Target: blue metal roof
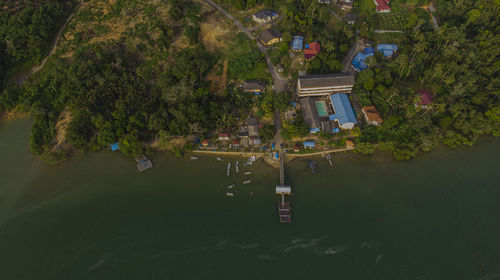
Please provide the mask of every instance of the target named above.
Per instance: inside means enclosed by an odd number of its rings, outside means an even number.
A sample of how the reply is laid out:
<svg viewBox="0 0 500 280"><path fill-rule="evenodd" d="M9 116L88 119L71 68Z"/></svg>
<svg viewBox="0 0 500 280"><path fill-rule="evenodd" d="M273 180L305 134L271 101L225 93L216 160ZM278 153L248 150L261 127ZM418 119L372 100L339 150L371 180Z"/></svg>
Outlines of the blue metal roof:
<svg viewBox="0 0 500 280"><path fill-rule="evenodd" d="M303 42L303 37L301 36L294 36L291 45L293 50L302 50Z"/></svg>
<svg viewBox="0 0 500 280"><path fill-rule="evenodd" d="M348 98L346 94L341 93L337 93L330 96L335 114L330 115L330 120L336 120L342 125L349 122L356 124L357 122L352 108Z"/></svg>
<svg viewBox="0 0 500 280"><path fill-rule="evenodd" d="M398 50L397 46L393 44L381 44L377 45L377 50L383 53L384 56L392 56L396 50Z"/></svg>
<svg viewBox="0 0 500 280"><path fill-rule="evenodd" d="M364 53L367 55L373 55L375 51L373 47L367 47L365 48L364 49Z"/></svg>
<svg viewBox="0 0 500 280"><path fill-rule="evenodd" d="M373 56L373 54L368 54L358 53L354 59L353 58L352 66L353 66L355 70L359 71L367 69L368 67L365 62L366 58L370 56Z"/></svg>
<svg viewBox="0 0 500 280"><path fill-rule="evenodd" d="M313 141L306 141L302 143L304 144L303 145L306 147L315 147L315 142Z"/></svg>
<svg viewBox="0 0 500 280"><path fill-rule="evenodd" d="M119 142L117 142L110 145L112 151L115 151L119 149Z"/></svg>

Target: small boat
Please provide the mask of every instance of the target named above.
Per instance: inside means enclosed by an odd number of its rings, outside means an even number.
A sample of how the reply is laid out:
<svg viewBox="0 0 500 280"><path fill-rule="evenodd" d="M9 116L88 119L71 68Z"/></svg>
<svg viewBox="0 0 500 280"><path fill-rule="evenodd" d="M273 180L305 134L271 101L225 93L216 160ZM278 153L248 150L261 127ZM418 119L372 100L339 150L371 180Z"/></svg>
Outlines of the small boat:
<svg viewBox="0 0 500 280"><path fill-rule="evenodd" d="M308 161L308 164L314 174L315 172L316 174L317 170L316 161Z"/></svg>
<svg viewBox="0 0 500 280"><path fill-rule="evenodd" d="M195 156L191 156L190 159L192 160L196 160L199 158Z"/></svg>
<svg viewBox="0 0 500 280"><path fill-rule="evenodd" d="M239 170L239 163L237 160L235 164L236 171L238 174Z"/></svg>
<svg viewBox="0 0 500 280"><path fill-rule="evenodd" d="M331 166L333 166L333 164L331 154L326 154L326 156L325 156Z"/></svg>
<svg viewBox="0 0 500 280"><path fill-rule="evenodd" d="M232 193L228 192L227 191L226 196L232 197L235 195Z"/></svg>
<svg viewBox="0 0 500 280"><path fill-rule="evenodd" d="M221 161L223 160L219 157L215 158L219 161Z"/></svg>
<svg viewBox="0 0 500 280"><path fill-rule="evenodd" d="M231 184L233 185L229 185L228 188L229 189L233 188L235 185L236 184Z"/></svg>
<svg viewBox="0 0 500 280"><path fill-rule="evenodd" d="M244 175L249 175L253 172L250 171L246 171L248 172L244 172Z"/></svg>
<svg viewBox="0 0 500 280"><path fill-rule="evenodd" d="M251 180L247 180L243 181L243 184L247 184L251 183Z"/></svg>
<svg viewBox="0 0 500 280"><path fill-rule="evenodd" d="M228 163L227 168L227 176L231 175L230 174L231 163Z"/></svg>

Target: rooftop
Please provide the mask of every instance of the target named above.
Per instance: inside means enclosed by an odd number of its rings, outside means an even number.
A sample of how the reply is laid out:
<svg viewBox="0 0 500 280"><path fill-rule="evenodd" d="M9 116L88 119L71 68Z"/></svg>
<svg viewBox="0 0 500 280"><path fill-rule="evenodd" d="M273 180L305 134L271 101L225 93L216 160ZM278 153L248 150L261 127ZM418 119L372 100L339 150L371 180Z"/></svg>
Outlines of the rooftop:
<svg viewBox="0 0 500 280"><path fill-rule="evenodd" d="M293 50L302 50L303 44L303 37L301 36L294 36L291 45Z"/></svg>
<svg viewBox="0 0 500 280"><path fill-rule="evenodd" d="M300 86L302 89L309 88L328 87L346 85L354 85L354 76L351 74L338 73L336 74L331 74L317 75L305 76L299 77Z"/></svg>
<svg viewBox="0 0 500 280"><path fill-rule="evenodd" d="M259 35L260 39L265 42L268 42L273 39L277 38L281 38L282 34L280 31L273 29L266 29Z"/></svg>
<svg viewBox="0 0 500 280"><path fill-rule="evenodd" d="M357 122L352 108L348 98L346 94L341 93L337 93L330 96L335 114L330 116L330 120L336 120L342 125L346 123L352 123L356 124Z"/></svg>
<svg viewBox="0 0 500 280"><path fill-rule="evenodd" d="M376 108L375 106L366 106L362 108L363 112L365 113L368 120L368 121L373 122L382 123L383 121L383 120L380 114Z"/></svg>
<svg viewBox="0 0 500 280"><path fill-rule="evenodd" d="M267 10L261 10L254 14L254 16L258 18L263 19L270 17L271 18L277 16L277 13L273 11Z"/></svg>
<svg viewBox="0 0 500 280"><path fill-rule="evenodd" d="M432 102L432 95L427 91L421 90L417 92L420 96L421 100L417 103L420 105L430 105Z"/></svg>

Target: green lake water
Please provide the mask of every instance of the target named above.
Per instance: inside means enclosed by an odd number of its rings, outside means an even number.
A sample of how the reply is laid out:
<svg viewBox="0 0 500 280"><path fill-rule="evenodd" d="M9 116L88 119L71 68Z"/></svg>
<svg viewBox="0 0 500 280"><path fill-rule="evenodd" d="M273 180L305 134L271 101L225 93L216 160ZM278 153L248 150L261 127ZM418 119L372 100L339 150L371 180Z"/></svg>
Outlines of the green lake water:
<svg viewBox="0 0 500 280"><path fill-rule="evenodd" d="M273 190L279 179L278 171L260 162L251 168L241 167L239 175L226 176L225 163L218 162L212 157L202 157L198 160L176 159L166 153L153 156L154 168L142 174L138 173L133 160L125 159L120 153L107 151L77 155L56 166L46 165L29 153L28 140L31 124L29 120L0 123L0 279L352 279L500 279L500 139L488 139L473 147L459 150L438 149L407 162L397 162L387 155L364 156L348 153L335 155L333 168L323 159L319 157L319 173L312 175L305 160L297 160L287 164L285 181L293 187L293 224L279 224L277 214L277 199ZM225 196L226 186L237 182L235 198ZM246 170L252 170L253 184L241 185ZM237 158L225 158L234 162Z"/></svg>

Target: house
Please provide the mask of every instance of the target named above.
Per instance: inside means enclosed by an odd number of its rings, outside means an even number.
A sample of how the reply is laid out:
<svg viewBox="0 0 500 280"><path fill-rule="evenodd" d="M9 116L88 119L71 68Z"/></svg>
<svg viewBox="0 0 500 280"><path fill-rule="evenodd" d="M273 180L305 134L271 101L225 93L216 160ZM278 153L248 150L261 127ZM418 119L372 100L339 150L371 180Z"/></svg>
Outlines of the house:
<svg viewBox="0 0 500 280"><path fill-rule="evenodd" d="M355 146L354 142L350 140L346 140L346 148L349 149L353 149Z"/></svg>
<svg viewBox="0 0 500 280"><path fill-rule="evenodd" d="M303 142L304 149L305 148L309 148L311 149L315 147L315 142L313 141L307 141Z"/></svg>
<svg viewBox="0 0 500 280"><path fill-rule="evenodd" d="M305 122L309 125L310 129L310 133L315 133L319 131L320 131L321 124L320 121L319 116L312 98L308 97L304 97L306 98L301 98L300 101L302 112L303 117Z"/></svg>
<svg viewBox="0 0 500 280"><path fill-rule="evenodd" d="M301 36L294 36L291 43L292 51L294 52L298 52L302 51L303 45L303 37Z"/></svg>
<svg viewBox="0 0 500 280"><path fill-rule="evenodd" d="M261 143L261 139L258 137L252 137L249 142L250 144L255 146L259 146L263 143Z"/></svg>
<svg viewBox="0 0 500 280"><path fill-rule="evenodd" d="M340 6L342 10L349 10L353 8L353 0L342 0Z"/></svg>
<svg viewBox="0 0 500 280"><path fill-rule="evenodd" d="M230 135L227 133L219 133L218 140L220 140L224 141L229 140Z"/></svg>
<svg viewBox="0 0 500 280"><path fill-rule="evenodd" d="M280 31L273 29L265 29L259 36L259 40L265 45L271 45L278 42L281 42L282 38L282 34Z"/></svg>
<svg viewBox="0 0 500 280"><path fill-rule="evenodd" d="M259 130L258 121L254 118L248 117L246 121L247 124L249 137L258 137L259 135Z"/></svg>
<svg viewBox="0 0 500 280"><path fill-rule="evenodd" d="M207 147L209 144L209 140L207 139L205 139L201 141L201 145L204 147Z"/></svg>
<svg viewBox="0 0 500 280"><path fill-rule="evenodd" d="M376 108L375 106L366 106L362 108L362 111L364 115L365 119L369 125L373 125L378 126L383 122L383 120L380 114Z"/></svg>
<svg viewBox="0 0 500 280"><path fill-rule="evenodd" d="M351 25L355 24L356 20L357 22L358 16L355 14L353 14L349 13L345 15L344 18L347 23Z"/></svg>
<svg viewBox="0 0 500 280"><path fill-rule="evenodd" d="M265 89L265 83L259 80L245 80L241 85L241 89L245 92L251 92L255 94L259 94L263 92Z"/></svg>
<svg viewBox="0 0 500 280"><path fill-rule="evenodd" d="M376 6L376 12L379 13L386 13L390 12L391 9L389 5L390 0L374 0L374 2Z"/></svg>
<svg viewBox="0 0 500 280"><path fill-rule="evenodd" d="M274 11L266 10L262 10L260 11L259 11L253 15L252 14L252 19L257 22L262 23L268 22L277 17L278 17L278 14Z"/></svg>
<svg viewBox="0 0 500 280"><path fill-rule="evenodd" d="M240 145L240 141L238 139L234 139L232 142L232 146L235 148L239 147Z"/></svg>
<svg viewBox="0 0 500 280"><path fill-rule="evenodd" d="M315 55L321 51L321 48L319 43L315 42L310 42L312 43L306 44L306 48L304 51L304 58L306 59L310 59L314 58Z"/></svg>
<svg viewBox="0 0 500 280"><path fill-rule="evenodd" d="M318 3L323 4L329 4L330 2L330 0L318 0Z"/></svg>
<svg viewBox="0 0 500 280"><path fill-rule="evenodd" d="M316 75L306 76L302 76L298 78L298 84L297 89L299 97L312 96L317 96L328 95L339 92L346 93L350 93L354 85L354 76L351 74L338 73L336 74Z"/></svg>
<svg viewBox="0 0 500 280"><path fill-rule="evenodd" d="M432 101L432 95L427 91L421 90L416 93L419 95L418 100L415 104L416 107L420 107L421 108L426 109L431 105Z"/></svg>
<svg viewBox="0 0 500 280"><path fill-rule="evenodd" d="M392 44L380 44L378 45L377 46L377 50L381 52L382 53L384 57L388 57L389 58L393 56L396 52L398 49L396 45Z"/></svg>
<svg viewBox="0 0 500 280"><path fill-rule="evenodd" d="M338 93L330 95L331 103L333 108L334 114L330 115L330 120L337 122L340 128L345 129L352 129L357 122L352 108L347 95L343 93Z"/></svg>

